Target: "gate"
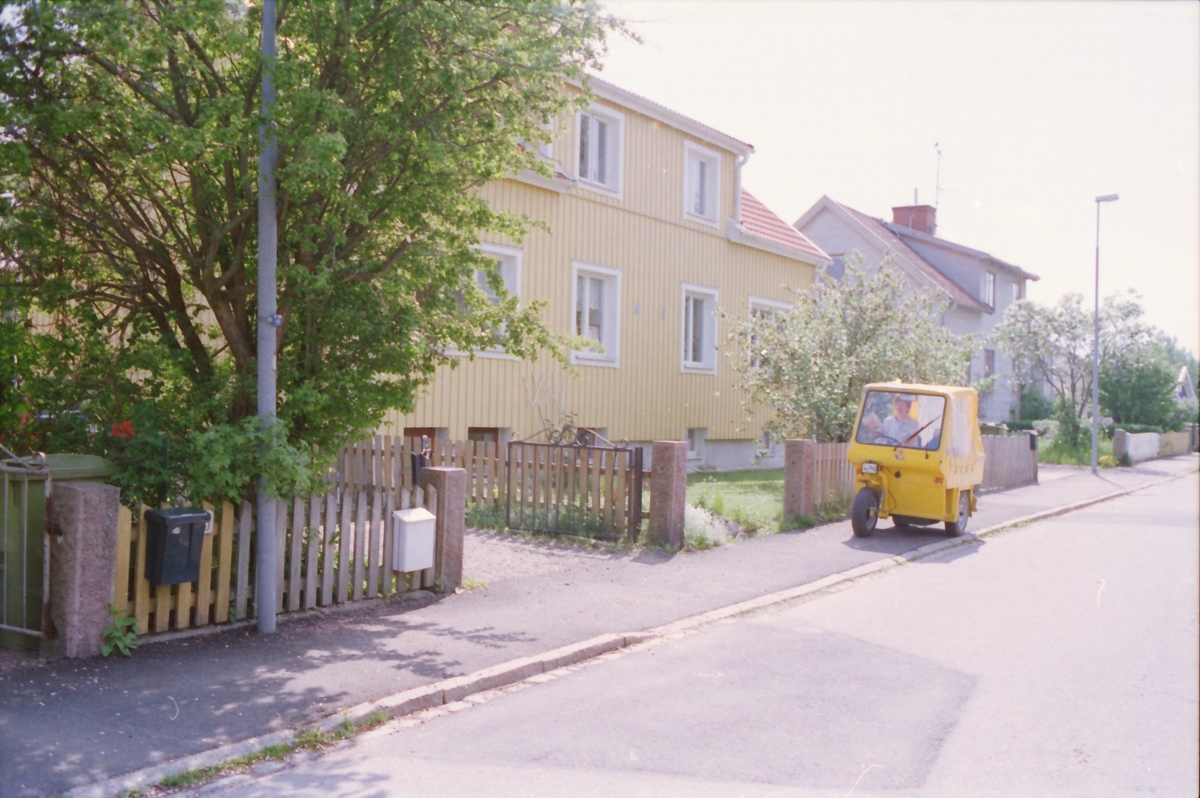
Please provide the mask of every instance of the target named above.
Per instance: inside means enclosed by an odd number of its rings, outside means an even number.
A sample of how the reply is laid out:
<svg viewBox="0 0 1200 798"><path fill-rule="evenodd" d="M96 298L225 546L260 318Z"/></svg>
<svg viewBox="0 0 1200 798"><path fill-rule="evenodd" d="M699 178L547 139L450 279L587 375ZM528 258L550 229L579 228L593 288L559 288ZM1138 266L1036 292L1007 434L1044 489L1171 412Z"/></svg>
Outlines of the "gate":
<svg viewBox="0 0 1200 798"><path fill-rule="evenodd" d="M574 535L615 541L626 535L631 543L636 541L642 519L643 451L640 447L619 446L611 447L572 443L509 442L507 446L506 525L512 529Z"/></svg>
<svg viewBox="0 0 1200 798"><path fill-rule="evenodd" d="M37 637L43 636L49 580L49 538L45 529L51 482L49 470L15 458L5 448L4 453L12 458L0 461L0 478L4 492L0 498L0 598L0 632L15 633Z"/></svg>

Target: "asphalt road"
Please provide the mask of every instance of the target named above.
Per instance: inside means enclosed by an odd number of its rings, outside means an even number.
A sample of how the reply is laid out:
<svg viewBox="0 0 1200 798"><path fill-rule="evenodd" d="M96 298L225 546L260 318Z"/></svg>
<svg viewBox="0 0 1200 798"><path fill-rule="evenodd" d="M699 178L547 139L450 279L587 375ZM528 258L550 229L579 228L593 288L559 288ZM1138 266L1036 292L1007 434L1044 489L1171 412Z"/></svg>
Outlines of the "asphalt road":
<svg viewBox="0 0 1200 798"><path fill-rule="evenodd" d="M226 785L217 795L478 795L1013 796L1198 795L1200 762L1198 680L1200 672L1199 481L1191 476L1081 511L1018 529L817 596L805 603L737 619L656 646L630 651L547 681L412 724L394 723L367 734L348 747L272 773L261 772Z"/></svg>

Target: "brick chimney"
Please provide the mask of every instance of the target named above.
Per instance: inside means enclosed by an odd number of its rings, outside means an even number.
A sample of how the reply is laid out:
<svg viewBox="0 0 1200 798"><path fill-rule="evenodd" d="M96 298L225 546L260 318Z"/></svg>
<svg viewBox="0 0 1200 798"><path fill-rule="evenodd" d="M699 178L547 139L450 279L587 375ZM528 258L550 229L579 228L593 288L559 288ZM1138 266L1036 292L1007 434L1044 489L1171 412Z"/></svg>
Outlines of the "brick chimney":
<svg viewBox="0 0 1200 798"><path fill-rule="evenodd" d="M932 236L936 234L936 208L928 205L914 205L908 206L893 207L893 225L909 228Z"/></svg>

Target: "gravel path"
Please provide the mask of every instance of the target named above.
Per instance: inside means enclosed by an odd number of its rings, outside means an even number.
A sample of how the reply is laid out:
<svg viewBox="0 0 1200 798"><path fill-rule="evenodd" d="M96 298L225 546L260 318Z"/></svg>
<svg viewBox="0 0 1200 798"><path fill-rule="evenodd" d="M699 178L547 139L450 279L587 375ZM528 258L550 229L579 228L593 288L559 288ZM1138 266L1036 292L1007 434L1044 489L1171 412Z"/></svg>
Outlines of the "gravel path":
<svg viewBox="0 0 1200 798"><path fill-rule="evenodd" d="M464 580L490 584L508 579L561 572L583 563L613 559L613 554L603 548L593 548L585 544L525 537L510 533L500 533L488 530L467 530L464 540Z"/></svg>

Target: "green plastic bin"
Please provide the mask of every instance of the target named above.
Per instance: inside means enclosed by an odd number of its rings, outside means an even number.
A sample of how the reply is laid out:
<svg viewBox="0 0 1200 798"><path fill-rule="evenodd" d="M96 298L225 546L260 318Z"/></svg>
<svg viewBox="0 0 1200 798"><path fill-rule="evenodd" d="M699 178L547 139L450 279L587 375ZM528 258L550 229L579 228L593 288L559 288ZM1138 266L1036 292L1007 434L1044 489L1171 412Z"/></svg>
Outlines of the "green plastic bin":
<svg viewBox="0 0 1200 798"><path fill-rule="evenodd" d="M14 647L14 637L24 637L23 633L40 633L42 629L43 576L45 524L45 472L49 472L51 483L73 481L106 481L119 471L119 466L101 457L81 454L50 454L41 466L31 458L21 458L20 462L0 461L0 521L4 526L0 545L0 644ZM15 646L28 647L17 639ZM22 468L23 463L34 468Z"/></svg>

